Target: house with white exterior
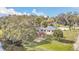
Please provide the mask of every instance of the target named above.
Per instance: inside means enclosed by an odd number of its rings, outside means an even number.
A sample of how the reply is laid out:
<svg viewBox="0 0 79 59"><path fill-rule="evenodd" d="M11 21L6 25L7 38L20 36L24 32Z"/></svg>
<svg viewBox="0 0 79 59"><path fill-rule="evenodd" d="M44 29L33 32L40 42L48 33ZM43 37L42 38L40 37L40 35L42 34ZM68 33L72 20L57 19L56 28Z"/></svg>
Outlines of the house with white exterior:
<svg viewBox="0 0 79 59"><path fill-rule="evenodd" d="M45 27L40 27L36 28L37 32L38 35L41 36L45 35L45 34L49 35L53 34L54 30L56 30L56 27L52 26L49 26Z"/></svg>
<svg viewBox="0 0 79 59"><path fill-rule="evenodd" d="M63 31L65 30L69 30L69 27L63 26L61 27L56 28L59 29Z"/></svg>

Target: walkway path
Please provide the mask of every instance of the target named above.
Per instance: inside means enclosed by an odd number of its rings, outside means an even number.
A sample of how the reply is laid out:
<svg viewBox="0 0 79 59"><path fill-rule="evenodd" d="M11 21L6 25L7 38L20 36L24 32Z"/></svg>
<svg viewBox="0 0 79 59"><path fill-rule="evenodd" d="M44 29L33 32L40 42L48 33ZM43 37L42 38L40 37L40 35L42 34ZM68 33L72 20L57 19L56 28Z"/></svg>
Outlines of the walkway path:
<svg viewBox="0 0 79 59"><path fill-rule="evenodd" d="M74 49L75 51L79 51L79 34L76 41L73 45L74 47Z"/></svg>

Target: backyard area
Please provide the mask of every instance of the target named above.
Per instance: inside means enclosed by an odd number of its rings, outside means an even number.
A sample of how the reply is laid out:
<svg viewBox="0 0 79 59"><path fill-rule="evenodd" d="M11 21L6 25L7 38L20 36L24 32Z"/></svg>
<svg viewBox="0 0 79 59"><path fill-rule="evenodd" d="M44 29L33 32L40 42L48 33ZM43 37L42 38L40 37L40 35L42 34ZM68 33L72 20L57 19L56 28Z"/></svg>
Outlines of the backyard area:
<svg viewBox="0 0 79 59"><path fill-rule="evenodd" d="M49 51L49 50L62 51L73 51L73 44L78 34L78 32L79 30L73 30L69 31L63 31L64 36L65 40L62 41L64 42L56 41L55 40L50 43L45 44L37 46L36 47L36 48L40 48L45 49ZM67 42L66 43L66 41L67 41Z"/></svg>
<svg viewBox="0 0 79 59"><path fill-rule="evenodd" d="M70 30L66 31L63 31L65 39L68 40L75 41L77 36L79 32L79 30L73 30L69 31Z"/></svg>
<svg viewBox="0 0 79 59"><path fill-rule="evenodd" d="M50 42L52 43L44 44L36 47L39 48L45 49L49 51L51 50L56 51L69 51L73 50L73 48L72 44L60 43L62 42L55 41Z"/></svg>

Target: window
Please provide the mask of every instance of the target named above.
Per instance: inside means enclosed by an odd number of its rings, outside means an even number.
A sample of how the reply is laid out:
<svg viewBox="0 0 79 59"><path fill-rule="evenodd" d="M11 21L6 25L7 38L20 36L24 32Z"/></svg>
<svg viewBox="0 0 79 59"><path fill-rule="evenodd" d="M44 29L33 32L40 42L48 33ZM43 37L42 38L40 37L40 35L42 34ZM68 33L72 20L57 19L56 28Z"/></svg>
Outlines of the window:
<svg viewBox="0 0 79 59"><path fill-rule="evenodd" d="M46 30L43 31L46 32Z"/></svg>
<svg viewBox="0 0 79 59"><path fill-rule="evenodd" d="M43 29L40 30L43 31Z"/></svg>

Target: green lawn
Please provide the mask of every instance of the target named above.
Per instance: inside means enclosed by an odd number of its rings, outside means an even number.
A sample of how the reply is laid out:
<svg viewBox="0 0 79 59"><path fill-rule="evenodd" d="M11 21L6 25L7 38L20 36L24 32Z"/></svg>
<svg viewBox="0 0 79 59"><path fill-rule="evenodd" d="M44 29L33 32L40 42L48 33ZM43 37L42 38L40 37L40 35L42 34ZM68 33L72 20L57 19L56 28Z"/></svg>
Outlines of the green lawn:
<svg viewBox="0 0 79 59"><path fill-rule="evenodd" d="M69 31L63 31L65 39L68 40L75 41L76 38L78 34L79 30L73 30Z"/></svg>
<svg viewBox="0 0 79 59"><path fill-rule="evenodd" d="M44 49L49 51L51 50L56 51L72 51L73 49L73 44L71 43L64 43L57 41L52 41L51 43L40 45L35 48L39 48ZM73 30L69 31L63 31L64 36L66 40L75 41L76 38L78 34L79 30Z"/></svg>
<svg viewBox="0 0 79 59"><path fill-rule="evenodd" d="M38 48L47 49L45 50L52 51L50 50L57 51L72 51L73 50L72 45L72 44L61 43L61 42L56 41L52 41L52 43L44 44L36 47Z"/></svg>

